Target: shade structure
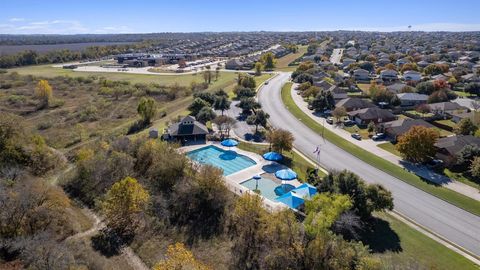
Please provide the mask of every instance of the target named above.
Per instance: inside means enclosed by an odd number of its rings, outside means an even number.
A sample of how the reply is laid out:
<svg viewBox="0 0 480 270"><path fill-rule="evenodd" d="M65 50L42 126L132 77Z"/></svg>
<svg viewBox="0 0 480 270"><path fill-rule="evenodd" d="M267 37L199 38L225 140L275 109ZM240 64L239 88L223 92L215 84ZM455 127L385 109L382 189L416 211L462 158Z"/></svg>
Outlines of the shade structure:
<svg viewBox="0 0 480 270"><path fill-rule="evenodd" d="M287 181L296 179L297 177L297 175L293 170L289 169L281 169L283 170L278 170L275 174L275 176L279 179Z"/></svg>
<svg viewBox="0 0 480 270"><path fill-rule="evenodd" d="M231 147L237 146L238 144L239 143L235 140L231 139L225 139L227 140L223 140L221 143L222 146Z"/></svg>
<svg viewBox="0 0 480 270"><path fill-rule="evenodd" d="M276 199L277 201L283 203L289 207L292 208L296 209L300 206L304 204L305 200L303 198L296 194L292 192L289 192L281 196Z"/></svg>
<svg viewBox="0 0 480 270"><path fill-rule="evenodd" d="M263 157L264 159L270 161L278 161L283 159L283 157L280 153L274 152L268 152L263 155Z"/></svg>
<svg viewBox="0 0 480 270"><path fill-rule="evenodd" d="M292 190L293 194L294 193L305 199L309 199L314 196L317 192L317 189L313 186L307 183L305 183Z"/></svg>

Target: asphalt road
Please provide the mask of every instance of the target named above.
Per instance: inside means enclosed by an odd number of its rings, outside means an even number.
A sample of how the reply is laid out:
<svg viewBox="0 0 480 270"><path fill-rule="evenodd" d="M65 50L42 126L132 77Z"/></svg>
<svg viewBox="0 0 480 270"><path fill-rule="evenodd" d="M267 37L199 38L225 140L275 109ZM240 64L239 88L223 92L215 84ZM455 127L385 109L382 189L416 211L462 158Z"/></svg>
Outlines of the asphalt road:
<svg viewBox="0 0 480 270"><path fill-rule="evenodd" d="M480 257L480 217L472 214L442 200L402 181L366 163L324 139L292 115L284 106L281 97L281 87L289 80L290 73L283 73L270 80L269 84L261 88L258 98L264 110L270 114L270 123L275 127L286 129L293 133L295 138L294 146L315 161L317 156L312 152L319 144L321 151L319 161L322 166L330 170L340 170L347 169L357 174L367 182L372 183L379 183L392 192L394 198L395 210L437 234Z"/></svg>

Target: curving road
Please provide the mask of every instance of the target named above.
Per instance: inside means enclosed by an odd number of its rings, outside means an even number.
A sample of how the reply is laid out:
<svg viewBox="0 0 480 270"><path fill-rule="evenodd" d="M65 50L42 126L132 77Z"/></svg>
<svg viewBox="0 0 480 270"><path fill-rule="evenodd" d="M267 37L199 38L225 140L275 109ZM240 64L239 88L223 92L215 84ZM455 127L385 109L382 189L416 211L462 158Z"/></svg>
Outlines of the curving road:
<svg viewBox="0 0 480 270"><path fill-rule="evenodd" d="M313 151L319 144L321 149L320 164L330 170L340 170L347 169L357 174L366 181L372 183L379 183L392 192L396 211L430 230L438 235L480 257L480 217L472 214L433 196L402 181L366 163L324 139L292 115L285 107L281 98L281 88L289 79L290 73L282 73L270 80L269 84L262 87L258 95L258 99L264 110L270 114L270 122L273 126L289 130L295 137L295 147L313 160L317 158Z"/></svg>

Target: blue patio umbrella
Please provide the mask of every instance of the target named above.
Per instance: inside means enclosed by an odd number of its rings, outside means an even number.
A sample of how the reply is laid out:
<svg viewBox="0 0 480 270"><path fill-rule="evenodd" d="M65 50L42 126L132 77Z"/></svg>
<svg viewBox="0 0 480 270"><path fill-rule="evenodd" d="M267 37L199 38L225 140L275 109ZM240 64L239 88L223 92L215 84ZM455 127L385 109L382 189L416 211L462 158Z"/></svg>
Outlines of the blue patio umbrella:
<svg viewBox="0 0 480 270"><path fill-rule="evenodd" d="M264 159L270 161L279 161L283 159L283 157L280 153L274 152L268 152L263 155L263 157Z"/></svg>
<svg viewBox="0 0 480 270"><path fill-rule="evenodd" d="M301 197L306 199L310 199L312 197L317 193L317 189L313 186L307 183L305 183L292 190L292 192L293 192Z"/></svg>
<svg viewBox="0 0 480 270"><path fill-rule="evenodd" d="M293 170L289 169L283 169L275 172L275 176L280 179L283 180L287 181L296 179L297 177L297 175Z"/></svg>
<svg viewBox="0 0 480 270"><path fill-rule="evenodd" d="M239 143L235 140L231 139L225 139L227 140L223 140L221 143L222 146L231 147L237 146L238 144Z"/></svg>
<svg viewBox="0 0 480 270"><path fill-rule="evenodd" d="M296 194L292 192L289 192L277 198L276 200L285 204L289 207L292 208L296 209L300 206L304 204L305 200L303 198Z"/></svg>
<svg viewBox="0 0 480 270"><path fill-rule="evenodd" d="M260 175L256 175L252 177L254 178L253 179L257 180L261 179L261 176Z"/></svg>

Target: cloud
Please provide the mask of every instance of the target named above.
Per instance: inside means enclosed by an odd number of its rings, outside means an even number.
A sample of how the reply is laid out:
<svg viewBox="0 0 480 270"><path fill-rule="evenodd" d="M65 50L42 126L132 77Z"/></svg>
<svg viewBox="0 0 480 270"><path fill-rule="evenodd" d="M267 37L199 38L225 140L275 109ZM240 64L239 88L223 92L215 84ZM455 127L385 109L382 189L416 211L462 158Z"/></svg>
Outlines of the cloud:
<svg viewBox="0 0 480 270"><path fill-rule="evenodd" d="M14 22L18 22L25 21L25 18L17 18L13 17L15 18L11 18L7 21Z"/></svg>
<svg viewBox="0 0 480 270"><path fill-rule="evenodd" d="M130 27L126 26L106 26L95 30L94 33L103 33L101 34L110 33L132 33L132 29Z"/></svg>
<svg viewBox="0 0 480 270"><path fill-rule="evenodd" d="M38 21L26 22L17 20L13 23L8 24L0 25L0 33L9 34L76 34L87 33L91 32L88 28L84 26L81 22L73 20L54 20Z"/></svg>

